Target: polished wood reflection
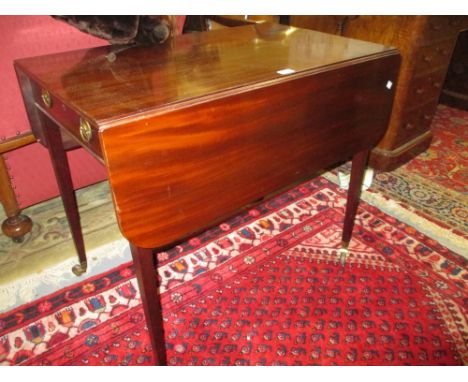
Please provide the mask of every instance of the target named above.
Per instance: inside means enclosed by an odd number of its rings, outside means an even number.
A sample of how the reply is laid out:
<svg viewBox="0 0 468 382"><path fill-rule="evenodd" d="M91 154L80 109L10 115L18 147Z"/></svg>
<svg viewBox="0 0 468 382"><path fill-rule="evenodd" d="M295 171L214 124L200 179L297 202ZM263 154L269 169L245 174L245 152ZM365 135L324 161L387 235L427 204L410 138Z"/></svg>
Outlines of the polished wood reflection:
<svg viewBox="0 0 468 382"><path fill-rule="evenodd" d="M388 80L395 81L398 56L390 56L377 61L370 61L333 70L207 102L104 130L101 135L102 145L121 230L129 240L142 247L158 247L194 233L237 212L242 207L258 199L309 177L316 171L350 157L355 153L374 146L385 132L393 93L384 86Z"/></svg>
<svg viewBox="0 0 468 382"><path fill-rule="evenodd" d="M384 46L322 33L274 24L263 23L232 29L218 30L207 33L196 33L179 36L162 45L124 47L110 46L18 60L19 67L53 95L100 125L127 116L141 114L164 107L177 107L191 99L241 87L272 81L285 81L284 76L277 74L278 70L289 68L299 72L319 69L325 66L386 52L391 54L393 50Z"/></svg>

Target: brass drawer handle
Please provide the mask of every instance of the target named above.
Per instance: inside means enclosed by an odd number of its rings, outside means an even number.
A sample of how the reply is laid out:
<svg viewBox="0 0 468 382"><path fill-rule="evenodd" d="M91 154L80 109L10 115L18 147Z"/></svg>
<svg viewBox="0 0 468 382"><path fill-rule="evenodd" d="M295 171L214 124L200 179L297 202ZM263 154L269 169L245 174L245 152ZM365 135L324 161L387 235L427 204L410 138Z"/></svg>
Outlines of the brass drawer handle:
<svg viewBox="0 0 468 382"><path fill-rule="evenodd" d="M52 100L50 94L47 90L43 89L41 95L42 100L44 104L47 108L50 108L52 105Z"/></svg>
<svg viewBox="0 0 468 382"><path fill-rule="evenodd" d="M83 141L88 142L91 140L92 136L92 131L91 127L89 123L86 119L82 118L80 118L80 127L79 132L80 130L80 135Z"/></svg>

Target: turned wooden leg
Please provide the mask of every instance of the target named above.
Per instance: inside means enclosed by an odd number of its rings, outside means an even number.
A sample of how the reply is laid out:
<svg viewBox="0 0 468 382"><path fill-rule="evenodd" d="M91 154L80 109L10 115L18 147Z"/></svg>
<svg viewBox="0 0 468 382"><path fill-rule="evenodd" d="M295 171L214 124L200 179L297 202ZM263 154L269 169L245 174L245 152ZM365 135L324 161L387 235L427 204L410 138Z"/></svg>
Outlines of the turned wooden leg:
<svg viewBox="0 0 468 382"><path fill-rule="evenodd" d="M347 199L342 238L341 262L343 265L346 259L347 251L352 234L357 210L359 203L362 184L366 166L369 154L369 150L365 150L358 153L353 157L350 181L347 195Z"/></svg>
<svg viewBox="0 0 468 382"><path fill-rule="evenodd" d="M60 132L60 128L44 115L42 119L44 130L44 134L47 141L47 145L61 195L74 243L79 259L79 263L72 268L73 273L78 276L87 271L87 262L82 231L76 198L74 190L67 156L63 146L62 139Z"/></svg>
<svg viewBox="0 0 468 382"><path fill-rule="evenodd" d="M164 333L161 303L159 292L159 284L157 272L157 260L152 249L141 248L130 244L131 251L135 268L147 325L152 344L154 361L155 365L166 366L167 362Z"/></svg>
<svg viewBox="0 0 468 382"><path fill-rule="evenodd" d="M7 219L2 222L2 230L5 235L12 238L13 241L18 242L22 242L24 239L24 235L31 231L32 225L31 219L27 216L21 213L16 197L12 187L9 175L4 158L0 154L0 202L2 203Z"/></svg>

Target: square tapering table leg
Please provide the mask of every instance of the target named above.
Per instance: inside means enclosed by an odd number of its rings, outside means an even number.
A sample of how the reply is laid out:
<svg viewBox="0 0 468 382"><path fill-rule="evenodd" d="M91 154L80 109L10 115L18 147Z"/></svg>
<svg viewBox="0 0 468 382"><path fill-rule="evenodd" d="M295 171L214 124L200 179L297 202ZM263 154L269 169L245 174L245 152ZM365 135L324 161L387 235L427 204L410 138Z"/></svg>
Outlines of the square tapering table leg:
<svg viewBox="0 0 468 382"><path fill-rule="evenodd" d="M357 209L359 204L362 184L370 150L364 150L353 156L350 181L347 196L346 208L343 228L342 237L342 247L347 250L352 235Z"/></svg>
<svg viewBox="0 0 468 382"><path fill-rule="evenodd" d="M70 228L75 247L77 251L79 259L79 263L72 268L73 273L78 276L87 271L87 261L84 243L76 197L73 186L67 155L64 149L60 129L55 123L43 115L41 119L43 123L44 133L47 143L49 153L64 206L65 211Z"/></svg>
<svg viewBox="0 0 468 382"><path fill-rule="evenodd" d="M135 268L147 325L153 350L154 361L156 365L163 366L167 365L167 361L164 332L161 304L159 290L159 283L157 269L157 259L152 249L140 248L130 243L131 251Z"/></svg>

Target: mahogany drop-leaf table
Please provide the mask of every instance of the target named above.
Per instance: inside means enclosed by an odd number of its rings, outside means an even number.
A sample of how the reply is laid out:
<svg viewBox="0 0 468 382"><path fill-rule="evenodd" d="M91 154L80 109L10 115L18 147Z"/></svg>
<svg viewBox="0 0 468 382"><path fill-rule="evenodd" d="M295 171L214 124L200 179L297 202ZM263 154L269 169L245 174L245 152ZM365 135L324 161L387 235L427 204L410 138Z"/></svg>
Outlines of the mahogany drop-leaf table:
<svg viewBox="0 0 468 382"><path fill-rule="evenodd" d="M318 32L266 23L177 36L161 45L143 46L109 46L17 60L15 66L32 128L38 140L48 147L80 262L74 271L81 274L86 268L86 256L78 211L65 150L81 145L106 166L119 228L130 243L156 364L166 364L165 343L154 252L197 233L237 213L254 202L307 179L319 170L349 158L353 160L342 238L344 248L349 243L359 199L360 188L369 150L378 142L387 128L400 61L398 51L390 47Z"/></svg>

